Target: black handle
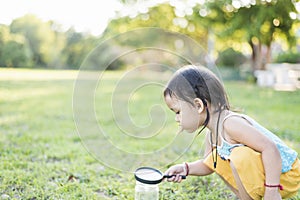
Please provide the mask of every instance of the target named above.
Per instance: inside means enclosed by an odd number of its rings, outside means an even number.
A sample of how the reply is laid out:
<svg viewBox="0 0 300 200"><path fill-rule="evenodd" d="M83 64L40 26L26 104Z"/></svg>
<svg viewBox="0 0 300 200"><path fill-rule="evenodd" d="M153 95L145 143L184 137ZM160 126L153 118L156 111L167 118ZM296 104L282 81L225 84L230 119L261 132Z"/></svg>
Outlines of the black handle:
<svg viewBox="0 0 300 200"><path fill-rule="evenodd" d="M177 175L174 175L176 174L172 175L165 175L162 177L167 178L171 178ZM186 179L186 176L184 175L180 175L182 179Z"/></svg>

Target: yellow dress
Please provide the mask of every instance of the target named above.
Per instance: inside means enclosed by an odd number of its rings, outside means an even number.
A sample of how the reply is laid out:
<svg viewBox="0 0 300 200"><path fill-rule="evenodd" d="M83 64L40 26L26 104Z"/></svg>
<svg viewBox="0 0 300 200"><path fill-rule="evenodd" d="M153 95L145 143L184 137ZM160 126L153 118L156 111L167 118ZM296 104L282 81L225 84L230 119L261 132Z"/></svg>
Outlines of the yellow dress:
<svg viewBox="0 0 300 200"><path fill-rule="evenodd" d="M233 162L234 165L242 182L244 187L249 195L255 200L260 199L264 196L265 189L264 185L265 181L265 176L264 169L262 161L261 153L257 152L250 148L245 146L241 146L232 149L232 151L230 155L230 159L226 160L222 160L218 154L217 162L217 166L215 170L213 167L213 163L212 152L204 159L205 166L206 165L213 170L230 184L233 188L237 189L237 187L229 162ZM297 194L300 188L300 162L297 157L290 170L286 172L281 174L280 179L280 183L283 187L283 190L279 190L282 198L288 198L293 196Z"/></svg>

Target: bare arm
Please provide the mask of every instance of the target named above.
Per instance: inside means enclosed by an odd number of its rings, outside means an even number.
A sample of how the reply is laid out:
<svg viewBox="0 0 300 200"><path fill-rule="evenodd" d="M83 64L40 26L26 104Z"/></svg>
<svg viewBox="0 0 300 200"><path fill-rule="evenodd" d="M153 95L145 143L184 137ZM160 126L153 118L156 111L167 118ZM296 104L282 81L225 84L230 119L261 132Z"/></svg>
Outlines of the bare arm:
<svg viewBox="0 0 300 200"><path fill-rule="evenodd" d="M271 185L278 185L280 182L280 177L281 173L282 163L279 151L276 146L275 143L261 133L257 130L250 124L244 119L239 117L229 117L224 123L224 130L227 136L232 140L238 143L244 144L256 151L261 152L262 156L262 160L265 171L265 183ZM280 199L278 196L278 188L273 189L267 188L266 191L265 196L268 195L270 199ZM272 195L268 194L272 193Z"/></svg>
<svg viewBox="0 0 300 200"><path fill-rule="evenodd" d="M214 172L213 170L212 170L203 163L203 160L199 160L194 162L188 163L189 167L189 175L202 176L208 175Z"/></svg>
<svg viewBox="0 0 300 200"><path fill-rule="evenodd" d="M190 170L189 174L192 175L199 176L203 176L208 175L214 172L213 170L212 170L203 163L203 160L199 160L194 162L188 163ZM208 156L207 155L212 152L211 151L209 140L209 133L206 134L205 143L205 149L204 156Z"/></svg>
<svg viewBox="0 0 300 200"><path fill-rule="evenodd" d="M203 163L203 160L198 160L193 162L187 163L189 168L189 175L202 176L208 175L214 172L213 170L212 170ZM178 164L169 168L165 173L165 174L170 175L177 175L177 176L167 179L169 181L177 182L181 182L182 179L180 175L186 175L186 168L185 164ZM208 135L206 138L206 142L205 155L208 155L211 151L208 144Z"/></svg>

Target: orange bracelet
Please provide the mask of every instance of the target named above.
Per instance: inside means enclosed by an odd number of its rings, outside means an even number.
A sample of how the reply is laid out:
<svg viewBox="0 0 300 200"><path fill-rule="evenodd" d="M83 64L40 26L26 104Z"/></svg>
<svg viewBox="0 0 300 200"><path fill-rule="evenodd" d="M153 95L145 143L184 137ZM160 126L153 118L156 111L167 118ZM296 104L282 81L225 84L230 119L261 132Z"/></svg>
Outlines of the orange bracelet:
<svg viewBox="0 0 300 200"><path fill-rule="evenodd" d="M264 184L265 187L270 187L271 188L276 187L280 189L281 190L283 190L283 186L281 184L275 185L269 185L265 183Z"/></svg>
<svg viewBox="0 0 300 200"><path fill-rule="evenodd" d="M184 165L185 163L186 171L186 176L190 175L189 174L189 167L187 163L185 161Z"/></svg>

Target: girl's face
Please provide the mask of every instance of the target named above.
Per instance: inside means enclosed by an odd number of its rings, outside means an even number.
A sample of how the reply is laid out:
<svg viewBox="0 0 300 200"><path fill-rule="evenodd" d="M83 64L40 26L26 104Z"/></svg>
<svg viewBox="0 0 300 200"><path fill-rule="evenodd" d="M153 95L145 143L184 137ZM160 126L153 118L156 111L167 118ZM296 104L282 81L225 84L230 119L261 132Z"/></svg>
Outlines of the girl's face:
<svg viewBox="0 0 300 200"><path fill-rule="evenodd" d="M191 133L197 130L200 125L200 116L197 108L193 106L188 102L183 101L178 99L175 97L170 97L170 95L166 95L165 100L165 101L167 105L171 110L175 112L176 116L175 117L175 121L178 122L181 129Z"/></svg>

